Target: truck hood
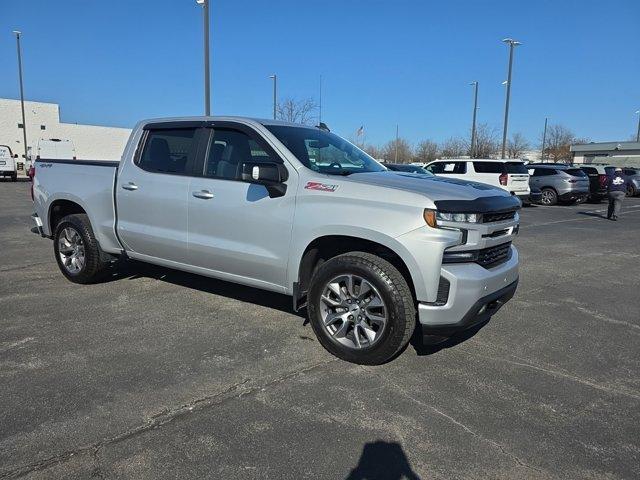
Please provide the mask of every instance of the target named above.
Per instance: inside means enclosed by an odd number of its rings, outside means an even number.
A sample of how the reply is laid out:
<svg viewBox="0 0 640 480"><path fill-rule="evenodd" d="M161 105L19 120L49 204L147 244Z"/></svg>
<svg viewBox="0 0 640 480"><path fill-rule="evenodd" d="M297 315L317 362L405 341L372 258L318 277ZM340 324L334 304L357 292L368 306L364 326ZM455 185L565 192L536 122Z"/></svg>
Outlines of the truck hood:
<svg viewBox="0 0 640 480"><path fill-rule="evenodd" d="M345 178L355 182L413 192L424 196L434 202L445 200L458 200L469 201L484 197L510 197L511 195L503 189L485 184L475 182L429 175L400 172L382 171L383 172L355 173Z"/></svg>

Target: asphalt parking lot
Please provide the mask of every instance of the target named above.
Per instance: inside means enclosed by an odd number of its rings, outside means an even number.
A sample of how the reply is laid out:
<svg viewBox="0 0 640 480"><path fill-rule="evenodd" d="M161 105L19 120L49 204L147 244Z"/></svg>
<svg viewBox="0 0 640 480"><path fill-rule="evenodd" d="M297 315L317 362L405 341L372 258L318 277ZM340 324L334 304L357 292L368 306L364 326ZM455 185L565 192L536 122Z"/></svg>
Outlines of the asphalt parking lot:
<svg viewBox="0 0 640 480"><path fill-rule="evenodd" d="M154 267L131 264L109 282L90 286L71 285L58 271L50 241L31 234L29 183L0 183L0 478L222 478L226 479L573 478L640 478L640 198L627 199L618 223L602 219L606 204L524 208L520 235L516 242L521 254L521 282L516 296L481 331L440 348L408 348L397 360L380 367L359 367L333 358L321 348L303 317L292 313L288 297Z"/></svg>

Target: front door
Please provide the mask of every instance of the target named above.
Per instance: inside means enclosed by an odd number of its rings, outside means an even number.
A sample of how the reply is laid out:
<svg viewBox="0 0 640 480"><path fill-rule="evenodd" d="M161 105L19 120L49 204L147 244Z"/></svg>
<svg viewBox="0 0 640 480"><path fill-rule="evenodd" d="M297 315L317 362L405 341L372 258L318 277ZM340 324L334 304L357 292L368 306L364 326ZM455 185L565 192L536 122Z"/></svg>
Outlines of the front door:
<svg viewBox="0 0 640 480"><path fill-rule="evenodd" d="M215 272L219 277L248 284L278 290L286 285L287 263L295 204L296 174L289 174L285 196L271 198L265 186L241 181L242 162L282 161L259 135L246 127L222 128L217 124L211 133L201 176L193 179L188 200L189 252L191 264Z"/></svg>
<svg viewBox="0 0 640 480"><path fill-rule="evenodd" d="M116 186L117 197L118 229L119 236L132 257L147 257L181 263L186 263L188 259L188 203L192 171L195 163L199 133L205 130L194 128L150 129L145 132L141 153L134 163L127 163L118 178Z"/></svg>

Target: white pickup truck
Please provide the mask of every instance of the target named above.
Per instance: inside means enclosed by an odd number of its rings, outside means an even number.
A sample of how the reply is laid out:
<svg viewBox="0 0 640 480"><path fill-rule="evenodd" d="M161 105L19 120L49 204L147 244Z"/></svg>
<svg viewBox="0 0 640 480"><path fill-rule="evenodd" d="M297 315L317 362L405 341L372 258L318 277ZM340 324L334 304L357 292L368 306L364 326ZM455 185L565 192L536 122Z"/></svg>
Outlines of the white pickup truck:
<svg viewBox="0 0 640 480"><path fill-rule="evenodd" d="M518 280L518 253L511 243L518 230L520 201L504 190L482 184L420 174L389 171L357 147L325 129L274 121L231 117L194 117L142 121L134 128L120 162L109 162L47 159L36 161L33 188L36 226L41 235L53 239L54 255L63 274L74 283L96 282L115 259L125 257L291 295L295 311L306 306L309 320L322 346L341 359L362 364L380 364L394 357L406 346L418 323L422 335L445 337L487 321L514 294Z"/></svg>
<svg viewBox="0 0 640 480"><path fill-rule="evenodd" d="M15 159L19 156L13 154L10 147L6 145L0 145L0 177L10 177L13 182L17 181L17 164Z"/></svg>

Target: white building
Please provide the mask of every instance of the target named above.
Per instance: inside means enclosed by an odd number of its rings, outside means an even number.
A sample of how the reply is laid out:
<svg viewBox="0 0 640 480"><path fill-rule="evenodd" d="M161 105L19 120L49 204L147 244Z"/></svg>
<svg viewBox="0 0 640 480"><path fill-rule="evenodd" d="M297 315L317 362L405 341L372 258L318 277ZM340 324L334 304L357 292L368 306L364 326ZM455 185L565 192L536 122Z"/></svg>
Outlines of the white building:
<svg viewBox="0 0 640 480"><path fill-rule="evenodd" d="M55 138L71 140L75 146L77 159L114 160L119 160L121 156L131 130L122 128L64 123L60 121L59 104L25 101L25 115L27 127L27 146L34 150L39 139L48 139ZM18 154L20 163L24 162L24 153L21 109L19 100L7 99L0 98L0 144L9 146L14 154Z"/></svg>
<svg viewBox="0 0 640 480"><path fill-rule="evenodd" d="M593 142L586 144L577 144L571 145L570 150L573 154L573 159L574 163L606 163L618 166L631 165L640 165L640 142L630 141L622 141L620 142Z"/></svg>

